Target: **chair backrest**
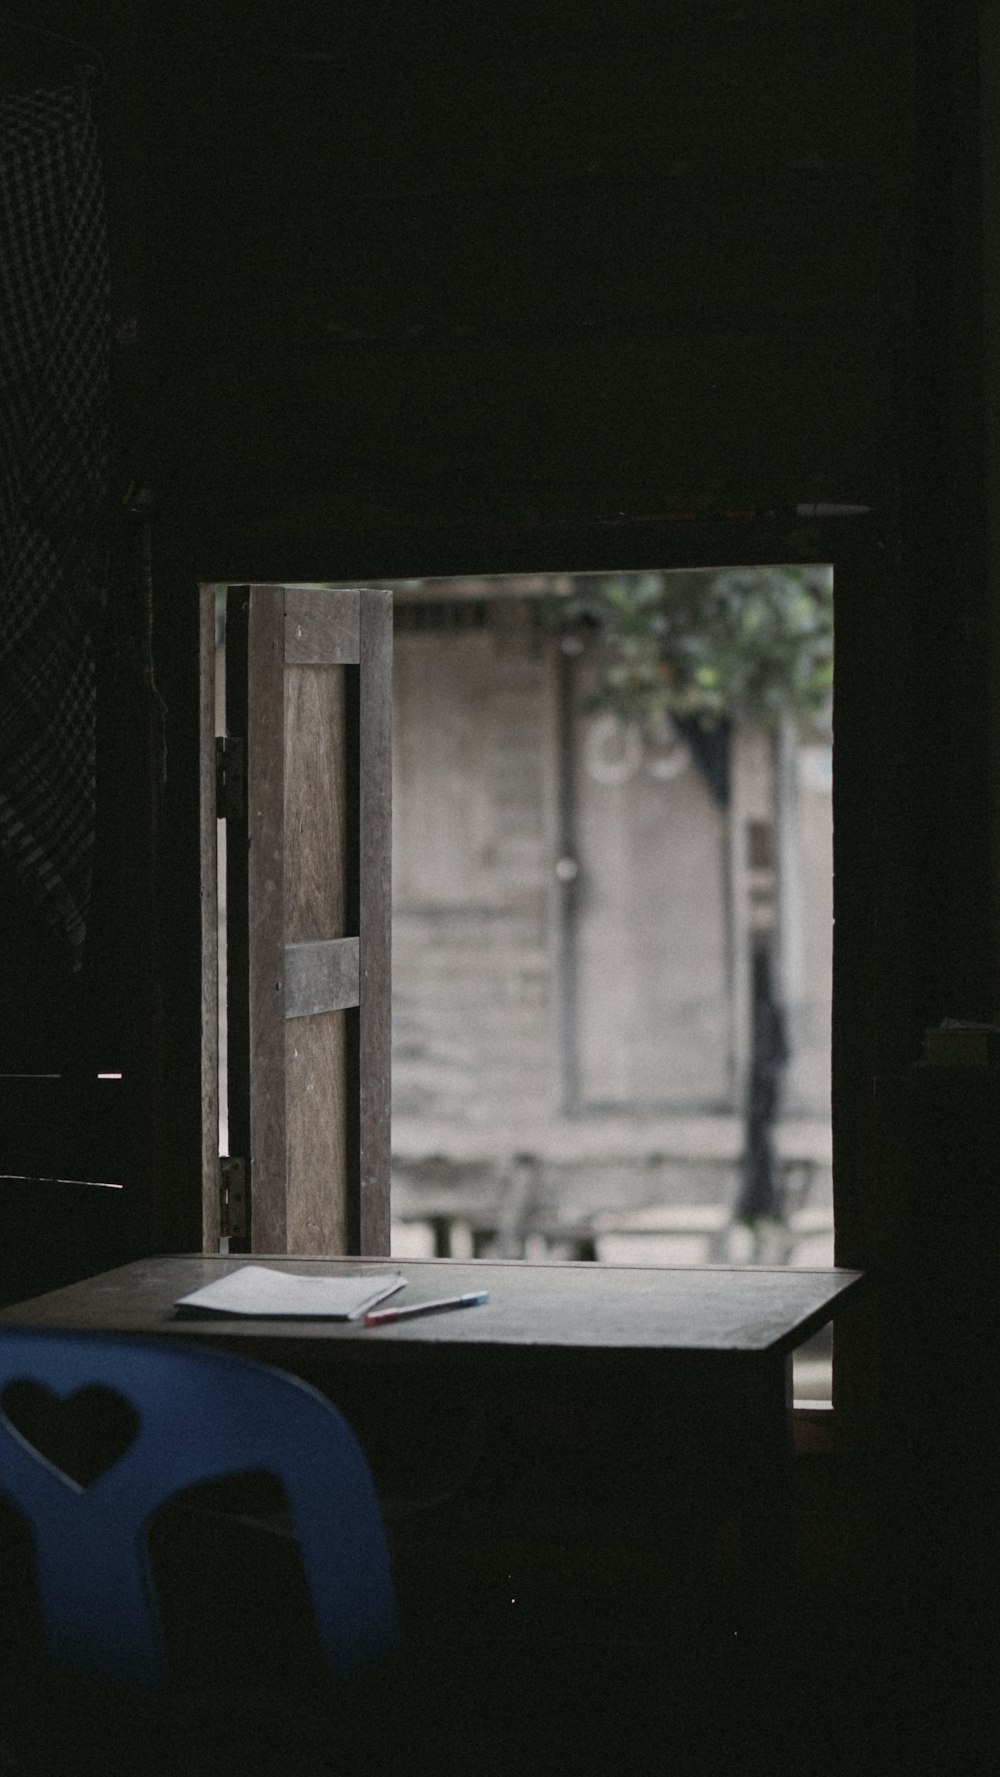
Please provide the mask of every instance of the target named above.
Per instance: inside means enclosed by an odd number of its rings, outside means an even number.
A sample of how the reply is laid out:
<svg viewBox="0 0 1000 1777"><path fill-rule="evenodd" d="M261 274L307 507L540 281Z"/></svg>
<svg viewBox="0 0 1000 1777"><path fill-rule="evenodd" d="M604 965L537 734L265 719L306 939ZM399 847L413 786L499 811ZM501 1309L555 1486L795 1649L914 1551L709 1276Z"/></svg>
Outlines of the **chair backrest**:
<svg viewBox="0 0 1000 1777"><path fill-rule="evenodd" d="M317 1391L294 1377L249 1361L176 1343L14 1328L0 1331L0 1486L28 1520L33 1539L40 1610L47 1657L59 1675L113 1688L162 1690L166 1679L163 1639L149 1555L149 1530L155 1513L179 1492L200 1482L255 1471L269 1472L283 1484L297 1536L320 1644L331 1676L338 1681L382 1662L398 1645L398 1623L386 1543L371 1474L355 1436L338 1411ZM102 1473L81 1485L39 1452L6 1416L13 1383L30 1383L50 1394L56 1415L85 1390L113 1390L134 1412L135 1436Z"/></svg>

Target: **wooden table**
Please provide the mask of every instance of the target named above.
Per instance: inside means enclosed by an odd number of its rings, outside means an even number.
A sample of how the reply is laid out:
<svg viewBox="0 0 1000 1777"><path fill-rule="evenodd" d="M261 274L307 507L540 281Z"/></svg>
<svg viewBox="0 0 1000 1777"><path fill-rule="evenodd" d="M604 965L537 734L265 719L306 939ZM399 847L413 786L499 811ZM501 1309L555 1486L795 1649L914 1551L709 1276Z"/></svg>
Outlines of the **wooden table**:
<svg viewBox="0 0 1000 1777"><path fill-rule="evenodd" d="M182 1318L174 1300L247 1260L209 1256L172 1256L140 1261L2 1310L0 1323L196 1341L316 1377L411 1370L510 1383L538 1376L613 1403L626 1424L633 1400L636 1437L649 1436L651 1416L700 1440L706 1465L725 1465L736 1479L742 1523L743 1561L754 1616L773 1635L791 1572L789 1521L791 1353L862 1288L859 1272L710 1267L701 1269L443 1260L400 1261L407 1283L394 1304L487 1288L488 1305L371 1328L337 1322ZM264 1258L258 1262L308 1274L386 1270L386 1260Z"/></svg>

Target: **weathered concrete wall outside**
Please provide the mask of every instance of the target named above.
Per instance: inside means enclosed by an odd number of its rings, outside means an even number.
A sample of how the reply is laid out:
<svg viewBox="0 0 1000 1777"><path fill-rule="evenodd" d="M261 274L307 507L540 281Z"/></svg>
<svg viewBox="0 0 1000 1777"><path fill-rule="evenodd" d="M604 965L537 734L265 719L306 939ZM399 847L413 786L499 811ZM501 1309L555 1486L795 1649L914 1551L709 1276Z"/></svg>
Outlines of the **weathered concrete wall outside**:
<svg viewBox="0 0 1000 1777"><path fill-rule="evenodd" d="M552 840L546 824L546 674L542 646L523 607L493 607L487 628L396 634L394 677L394 1115L453 1119L474 1124L553 1116L558 1103L552 999L552 957L548 887Z"/></svg>
<svg viewBox="0 0 1000 1777"><path fill-rule="evenodd" d="M476 626L397 633L395 648L394 919L394 1116L397 1121L503 1131L502 1153L517 1147L516 1131L559 1117L563 1097L555 1004L560 947L553 879L555 862L553 681L544 654L553 645L537 632L526 604L493 603ZM579 717L576 729L576 785L580 873L578 1041L582 1058L583 1106L635 1116L740 1113L747 1042L734 1039L736 1009L746 1017L746 994L733 996L735 968L745 965L745 942L734 960L728 927L730 895L737 896L736 925L745 935L749 920L749 871L727 881L727 817L691 760L675 777L659 780L640 768L624 783L601 782L587 767L592 718ZM829 751L818 736L799 751L798 818L804 992L792 1022L796 1045L787 1078L786 1111L795 1118L821 1121L829 1117L832 862ZM748 823L773 818L769 747L749 733L734 745L736 854L745 853Z"/></svg>

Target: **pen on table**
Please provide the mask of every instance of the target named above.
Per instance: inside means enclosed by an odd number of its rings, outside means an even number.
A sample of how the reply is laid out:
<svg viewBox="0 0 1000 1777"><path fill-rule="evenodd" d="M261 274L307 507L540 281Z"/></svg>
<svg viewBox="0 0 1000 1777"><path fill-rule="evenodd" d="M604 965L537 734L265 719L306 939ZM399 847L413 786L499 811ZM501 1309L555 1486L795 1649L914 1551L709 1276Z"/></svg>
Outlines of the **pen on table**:
<svg viewBox="0 0 1000 1777"><path fill-rule="evenodd" d="M467 1293L457 1296L369 1311L364 1316L363 1325L370 1326L386 1324L402 1319L479 1305L489 1301L489 1291Z"/></svg>

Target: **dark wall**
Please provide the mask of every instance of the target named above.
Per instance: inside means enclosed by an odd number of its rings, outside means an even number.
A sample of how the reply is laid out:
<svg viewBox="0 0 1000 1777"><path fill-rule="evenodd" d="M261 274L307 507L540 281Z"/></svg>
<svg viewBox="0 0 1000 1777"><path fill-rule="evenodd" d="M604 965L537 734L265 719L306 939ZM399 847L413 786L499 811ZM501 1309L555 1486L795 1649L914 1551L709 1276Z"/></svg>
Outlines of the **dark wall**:
<svg viewBox="0 0 1000 1777"><path fill-rule="evenodd" d="M809 499L892 505L900 472L897 386L908 321L909 6L858 7L833 0L698 0L633 10L601 1L481 7L223 1L150 7L148 39L152 150L151 320L162 358L148 413L160 477L174 488L197 532L205 569L232 571L250 543L278 536L298 560L309 532L466 527L475 569L476 526L570 525L622 513L791 506Z"/></svg>
<svg viewBox="0 0 1000 1777"><path fill-rule="evenodd" d="M137 709L154 901L145 948L146 1053L162 1095L147 1109L169 1240L194 1227L198 1142L197 579L387 577L451 572L714 564L723 560L834 559L838 568L836 1106L844 1258L870 1258L893 1243L910 1174L883 1190L908 1136L879 1083L903 1078L930 1021L991 1010L988 771L990 601L985 533L980 98L975 8L938 0L667 0L651 13L592 0L483 7L278 0L50 0L43 17L98 45L105 60L101 105L112 229L121 486L150 490L152 580L134 607L152 620L152 673ZM866 520L804 521L794 508L819 501L871 507ZM140 562L146 518L132 512Z"/></svg>
<svg viewBox="0 0 1000 1777"><path fill-rule="evenodd" d="M945 1016L986 1017L995 1003L989 923L989 564L985 538L980 76L976 8L943 1L675 0L647 16L609 3L482 7L177 2L147 7L140 36L145 154L135 438L156 503L160 569L153 599L171 711L172 768L162 877L174 1007L165 1062L193 1159L190 1083L197 1039L192 579L389 577L453 572L714 564L726 560L833 559L837 569L835 1100L839 1255L884 1279L883 1400L894 1400L901 1448L922 1408L911 1333L920 1316L916 1227L935 1215L939 1182L920 1157L906 1084L926 1026ZM866 520L804 521L795 508L821 502L870 507Z"/></svg>
<svg viewBox="0 0 1000 1777"><path fill-rule="evenodd" d="M205 578L387 576L451 571L652 565L737 559L867 557L841 580L839 862L841 999L854 1007L841 1039L844 1130L868 1156L873 1077L914 1060L926 1022L989 1010L986 603L983 534L978 78L974 10L931 0L665 3L653 15L598 3L479 7L177 2L146 7L140 38L145 107L137 440L178 563ZM870 506L865 534L848 519L811 526L792 516L807 501ZM194 646L176 589L156 601L163 648Z"/></svg>
<svg viewBox="0 0 1000 1777"><path fill-rule="evenodd" d="M102 814L108 870L135 844L117 891L136 943L125 975L109 942L98 987L132 997L131 1039L144 1086L130 1123L132 1178L143 1180L147 1245L194 1246L201 1226L197 580L386 578L454 573L833 559L837 584L835 1118L839 1258L874 1270L881 1340L863 1327L848 1376L863 1395L879 1352L885 1520L900 1637L918 1645L935 1592L961 1614L956 1572L996 1573L997 1532L982 1544L997 1454L992 1421L977 1409L994 1385L996 1279L968 1290L969 1271L990 1248L998 1143L992 1082L939 1081L929 1099L913 1072L926 1024L993 1013L1000 985L991 953L990 737L996 758L994 556L985 539L990 410L984 398L984 280L997 281L996 183L983 230L984 103L974 0L668 0L642 12L612 0L463 5L443 0L43 0L32 15L98 46L113 255L123 594L139 663L117 743L135 756ZM867 519L804 520L794 508L819 501L870 507ZM956 1155L961 1155L963 1221L948 1220ZM927 1525L947 1522L927 1581ZM948 1623L938 1645L970 1652Z"/></svg>

